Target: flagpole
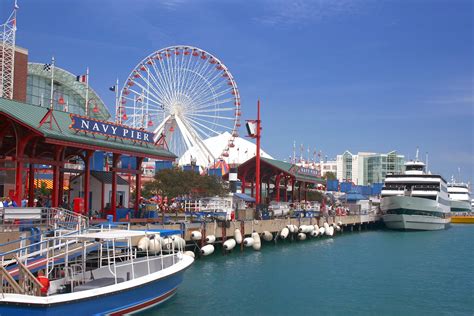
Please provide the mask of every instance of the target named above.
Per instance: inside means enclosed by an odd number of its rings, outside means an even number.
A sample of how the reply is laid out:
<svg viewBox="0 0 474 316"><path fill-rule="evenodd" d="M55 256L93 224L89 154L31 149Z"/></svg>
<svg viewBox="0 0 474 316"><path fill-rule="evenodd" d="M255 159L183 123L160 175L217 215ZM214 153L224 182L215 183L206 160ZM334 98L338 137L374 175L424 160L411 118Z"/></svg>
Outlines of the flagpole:
<svg viewBox="0 0 474 316"><path fill-rule="evenodd" d="M87 66L86 73L86 99L85 112L85 116L89 116L88 106L89 100L89 69Z"/></svg>
<svg viewBox="0 0 474 316"><path fill-rule="evenodd" d="M115 99L116 117L116 123L120 122L119 121L119 117L120 113L119 108L119 97L118 92L119 80L117 77L116 81L115 90Z"/></svg>
<svg viewBox="0 0 474 316"><path fill-rule="evenodd" d="M53 55L51 65L52 68L51 71L51 83L50 100L50 108L52 111L54 104L54 99L53 101L54 95L54 76L55 60Z"/></svg>

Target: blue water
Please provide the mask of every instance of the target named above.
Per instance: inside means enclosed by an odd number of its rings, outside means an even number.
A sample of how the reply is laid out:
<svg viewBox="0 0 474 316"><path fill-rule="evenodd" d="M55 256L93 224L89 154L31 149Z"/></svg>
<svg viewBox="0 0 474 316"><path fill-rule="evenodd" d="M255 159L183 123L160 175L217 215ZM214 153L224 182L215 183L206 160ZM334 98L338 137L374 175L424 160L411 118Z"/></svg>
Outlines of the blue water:
<svg viewBox="0 0 474 316"><path fill-rule="evenodd" d="M246 248L242 254L239 250L223 257L220 252L203 259L198 259L185 275L185 280L174 297L159 307L143 313L147 315L295 315L305 313L315 314L408 315L474 315L474 225L453 225L449 230L430 232L398 232L383 230L345 233L332 239L316 239L299 242L281 242L277 244L263 243L260 253Z"/></svg>

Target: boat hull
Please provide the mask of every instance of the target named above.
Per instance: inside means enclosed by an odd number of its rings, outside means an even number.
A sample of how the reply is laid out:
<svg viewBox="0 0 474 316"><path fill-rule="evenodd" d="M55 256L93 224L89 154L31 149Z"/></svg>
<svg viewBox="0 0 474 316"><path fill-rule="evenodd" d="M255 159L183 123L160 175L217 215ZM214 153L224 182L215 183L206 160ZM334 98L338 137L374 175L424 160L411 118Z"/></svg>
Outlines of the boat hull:
<svg viewBox="0 0 474 316"><path fill-rule="evenodd" d="M387 214L382 217L385 224L387 228L397 230L442 230L448 228L450 223L449 219L433 218L432 216L410 215Z"/></svg>
<svg viewBox="0 0 474 316"><path fill-rule="evenodd" d="M381 205L382 212L385 213L382 217L387 228L398 230L440 230L448 228L451 220L448 213L444 209L440 207L436 201L422 198L405 196L391 196L382 198Z"/></svg>
<svg viewBox="0 0 474 316"><path fill-rule="evenodd" d="M81 315L117 315L132 314L155 306L166 301L176 293L177 288L183 279L183 275L186 268L165 277L119 291L76 300L69 300L65 302L55 303L34 304L17 302L8 302L4 301L0 302L0 315L60 315L64 316Z"/></svg>

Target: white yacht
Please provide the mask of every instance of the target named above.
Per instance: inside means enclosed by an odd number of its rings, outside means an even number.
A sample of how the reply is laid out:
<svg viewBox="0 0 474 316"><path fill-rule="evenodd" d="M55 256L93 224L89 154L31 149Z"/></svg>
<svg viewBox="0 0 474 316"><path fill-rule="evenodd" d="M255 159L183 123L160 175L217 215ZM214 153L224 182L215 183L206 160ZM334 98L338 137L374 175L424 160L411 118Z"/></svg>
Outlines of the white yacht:
<svg viewBox="0 0 474 316"><path fill-rule="evenodd" d="M472 210L472 205L469 188L469 185L464 183L457 183L454 179L454 177L452 177L451 181L448 185L448 190L449 196L451 200L451 209L452 215L456 215L464 213L471 212Z"/></svg>
<svg viewBox="0 0 474 316"><path fill-rule="evenodd" d="M451 220L450 215L450 200L448 194L446 181L439 175L433 175L429 173L425 173L425 164L417 159L405 163L405 170L404 174L396 175L387 175L381 194L381 209L384 214L383 219L385 224L389 229L410 230L439 230L447 228L450 224Z"/></svg>

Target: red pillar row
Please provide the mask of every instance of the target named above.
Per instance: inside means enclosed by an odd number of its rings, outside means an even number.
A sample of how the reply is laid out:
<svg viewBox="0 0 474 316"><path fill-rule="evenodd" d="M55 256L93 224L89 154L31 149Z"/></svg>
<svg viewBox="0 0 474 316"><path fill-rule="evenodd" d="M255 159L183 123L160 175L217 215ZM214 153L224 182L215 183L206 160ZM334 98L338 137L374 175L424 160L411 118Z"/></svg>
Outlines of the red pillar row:
<svg viewBox="0 0 474 316"><path fill-rule="evenodd" d="M59 186L62 186L62 183L60 183L60 175L61 171L60 168L60 164L59 164L62 160L63 147L61 146L56 146L55 149L54 156L54 160L55 164L53 166L53 184L52 199L51 203L52 207L58 207L60 198L59 194L60 194Z"/></svg>
<svg viewBox="0 0 474 316"><path fill-rule="evenodd" d="M137 173L135 178L136 182L135 188L136 194L134 209L135 209L135 214L138 214L139 207L139 203L141 198L141 181L142 177L141 168L143 160L143 158L139 157L137 157L136 160L136 169Z"/></svg>
<svg viewBox="0 0 474 316"><path fill-rule="evenodd" d="M28 207L33 207L34 205L34 177L35 175L34 164L30 163L29 166L28 188Z"/></svg>
<svg viewBox="0 0 474 316"><path fill-rule="evenodd" d="M117 173L116 169L118 168L118 163L120 158L120 154L115 154L114 152L112 160L112 191L110 204L111 206L111 210L113 217L113 218L115 222L117 218L116 209L116 196L117 186Z"/></svg>
<svg viewBox="0 0 474 316"><path fill-rule="evenodd" d="M89 202L90 181L90 160L92 156L93 152L94 151L86 151L84 158L84 180L83 184L84 200L84 211L88 216L90 201Z"/></svg>
<svg viewBox="0 0 474 316"><path fill-rule="evenodd" d="M280 200L280 184L281 176L279 173L276 177L275 183L276 197L276 201L279 202Z"/></svg>

